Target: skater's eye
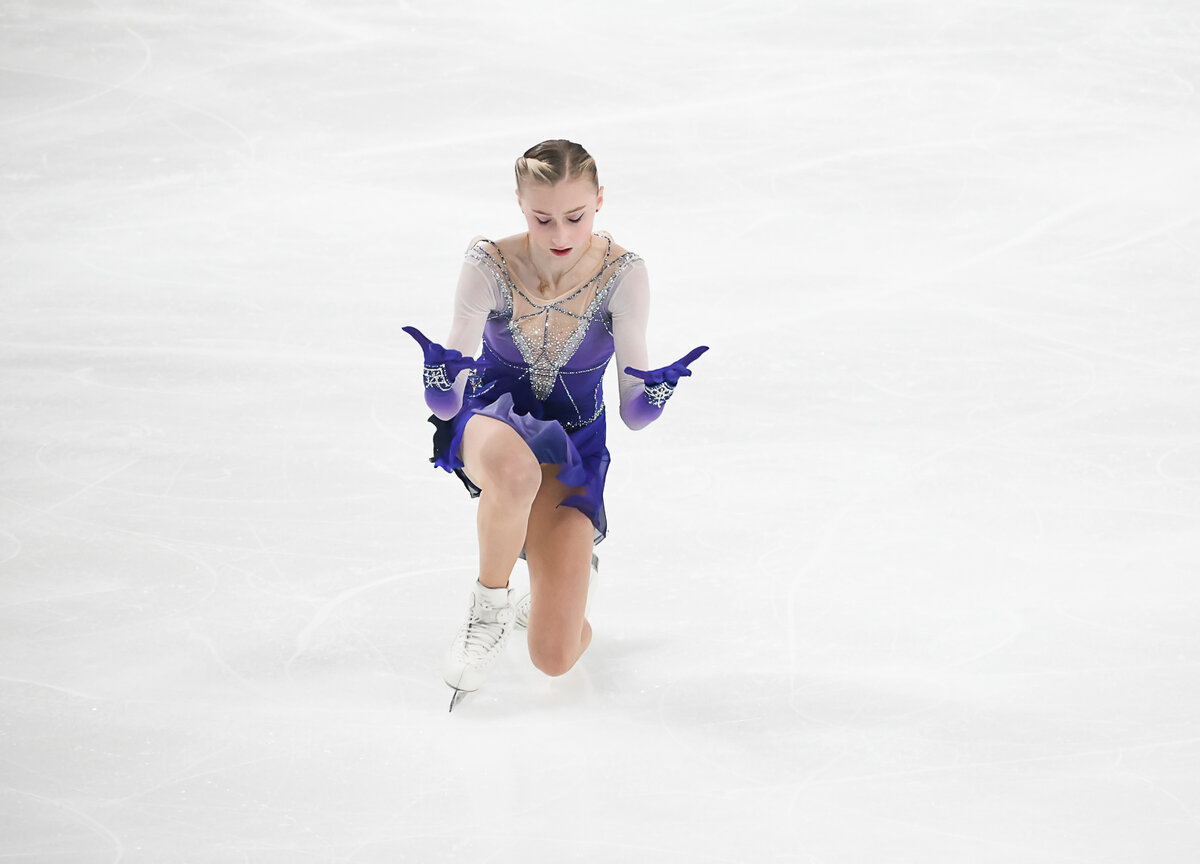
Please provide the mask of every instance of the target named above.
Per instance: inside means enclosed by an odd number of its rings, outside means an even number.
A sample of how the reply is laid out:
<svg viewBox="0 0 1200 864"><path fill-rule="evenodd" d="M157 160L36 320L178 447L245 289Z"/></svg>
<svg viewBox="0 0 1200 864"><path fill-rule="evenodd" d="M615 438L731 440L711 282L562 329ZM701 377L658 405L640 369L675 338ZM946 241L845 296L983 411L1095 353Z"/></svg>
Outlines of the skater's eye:
<svg viewBox="0 0 1200 864"><path fill-rule="evenodd" d="M549 224L549 220L535 219L539 223L537 224L545 225Z"/></svg>
<svg viewBox="0 0 1200 864"><path fill-rule="evenodd" d="M567 220L573 223L578 223L583 218L583 214L580 214L580 216L573 218L569 218L571 219Z"/></svg>

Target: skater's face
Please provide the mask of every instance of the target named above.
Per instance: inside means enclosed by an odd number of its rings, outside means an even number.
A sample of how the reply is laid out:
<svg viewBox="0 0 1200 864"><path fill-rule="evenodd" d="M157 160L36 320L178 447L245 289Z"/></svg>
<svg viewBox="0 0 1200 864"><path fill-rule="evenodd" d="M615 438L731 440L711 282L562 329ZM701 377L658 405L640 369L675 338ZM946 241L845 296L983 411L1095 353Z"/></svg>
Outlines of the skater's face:
<svg viewBox="0 0 1200 864"><path fill-rule="evenodd" d="M531 244L538 246L546 253L565 262L578 259L587 248L592 232L595 215L603 202L603 187L597 190L588 179L580 177L561 181L553 186L528 182L517 189L518 200L527 222Z"/></svg>

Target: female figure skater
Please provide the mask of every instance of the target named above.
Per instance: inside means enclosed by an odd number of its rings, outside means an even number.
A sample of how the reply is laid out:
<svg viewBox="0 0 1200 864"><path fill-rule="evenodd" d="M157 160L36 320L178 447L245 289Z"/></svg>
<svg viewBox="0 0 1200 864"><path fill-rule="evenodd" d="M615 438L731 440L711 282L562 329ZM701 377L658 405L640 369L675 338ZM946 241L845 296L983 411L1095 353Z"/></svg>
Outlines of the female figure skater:
<svg viewBox="0 0 1200 864"><path fill-rule="evenodd" d="M529 231L496 241L477 238L465 253L446 347L432 342L413 326L404 328L423 348L425 399L434 414L434 464L457 475L478 499L479 572L466 619L446 656L442 674L454 692L451 711L464 693L479 689L512 629L527 629L530 658L548 676L568 672L588 646L593 633L584 615L594 557L592 549L607 533L603 492L609 454L606 445L602 376L613 353L617 355L621 419L632 429L641 429L659 416L689 364L708 348L701 346L670 366L647 371L646 327L650 297L643 259L619 247L608 233L592 233L593 221L604 200L594 161L580 144L552 139L531 147L515 164L516 194ZM514 607L508 578L519 556L527 560L531 591ZM482 356L471 359L482 337Z"/></svg>

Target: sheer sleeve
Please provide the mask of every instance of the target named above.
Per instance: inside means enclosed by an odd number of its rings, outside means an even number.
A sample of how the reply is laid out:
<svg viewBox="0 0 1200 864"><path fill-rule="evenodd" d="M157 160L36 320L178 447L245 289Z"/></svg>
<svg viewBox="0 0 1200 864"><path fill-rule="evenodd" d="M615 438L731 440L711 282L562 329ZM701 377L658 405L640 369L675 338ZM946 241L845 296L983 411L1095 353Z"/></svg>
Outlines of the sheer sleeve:
<svg viewBox="0 0 1200 864"><path fill-rule="evenodd" d="M467 257L463 262L455 295L453 318L445 347L460 351L465 358L477 355L486 321L491 312L501 307L503 303L493 277L484 265ZM461 407L463 394L469 377L469 370L464 370L456 377L453 388L455 396L451 406L429 406L440 419L447 420L454 416Z"/></svg>
<svg viewBox="0 0 1200 864"><path fill-rule="evenodd" d="M648 355L646 336L649 313L649 281L644 261L639 259L632 264L612 290L608 302L611 319L618 378L621 418L628 427L636 430L646 426L661 414L661 407L651 406L645 399L643 381L624 372L625 368L631 366L638 369L648 369Z"/></svg>

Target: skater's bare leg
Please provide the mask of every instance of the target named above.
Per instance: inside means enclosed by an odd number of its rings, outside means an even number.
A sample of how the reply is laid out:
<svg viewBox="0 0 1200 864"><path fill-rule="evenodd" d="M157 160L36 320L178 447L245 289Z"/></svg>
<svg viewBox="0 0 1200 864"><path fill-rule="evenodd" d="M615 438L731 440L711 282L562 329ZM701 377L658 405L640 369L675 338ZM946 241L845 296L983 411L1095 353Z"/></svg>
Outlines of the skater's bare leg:
<svg viewBox="0 0 1200 864"><path fill-rule="evenodd" d="M527 444L510 426L496 419L477 414L468 421L465 428L460 451L466 473L481 490L477 518L480 563L479 582L487 588L507 587L510 574L525 542L530 511L542 482L541 466Z"/></svg>
<svg viewBox="0 0 1200 864"><path fill-rule="evenodd" d="M529 566L532 600L528 630L529 652L534 665L549 676L559 676L570 670L591 642L592 629L584 616L587 601L594 533L592 521L577 509L557 506L566 497L583 491L564 486L556 478L557 466L542 465L542 484L529 513L526 540L526 558Z"/></svg>

